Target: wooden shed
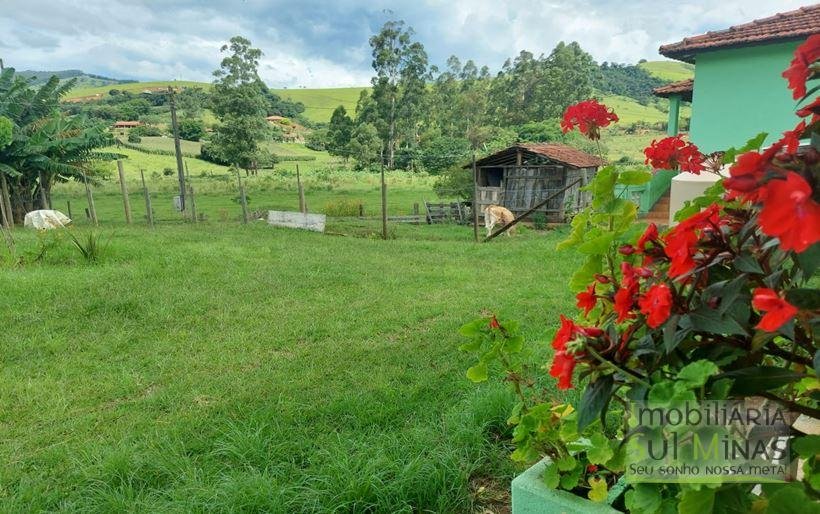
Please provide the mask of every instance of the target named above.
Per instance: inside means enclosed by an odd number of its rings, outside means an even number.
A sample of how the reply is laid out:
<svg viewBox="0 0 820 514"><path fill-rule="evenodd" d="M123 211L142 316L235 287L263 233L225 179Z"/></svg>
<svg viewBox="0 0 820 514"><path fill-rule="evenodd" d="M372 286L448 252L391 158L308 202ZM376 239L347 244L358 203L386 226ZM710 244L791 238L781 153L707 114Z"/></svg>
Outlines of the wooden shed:
<svg viewBox="0 0 820 514"><path fill-rule="evenodd" d="M477 173L477 201L480 212L489 204L503 205L516 215L522 214L550 196L556 196L538 210L546 215L548 222L562 222L571 213L584 208L591 199L588 193L580 191L581 187L589 182L603 163L600 158L566 145L555 143L520 143L476 161Z"/></svg>

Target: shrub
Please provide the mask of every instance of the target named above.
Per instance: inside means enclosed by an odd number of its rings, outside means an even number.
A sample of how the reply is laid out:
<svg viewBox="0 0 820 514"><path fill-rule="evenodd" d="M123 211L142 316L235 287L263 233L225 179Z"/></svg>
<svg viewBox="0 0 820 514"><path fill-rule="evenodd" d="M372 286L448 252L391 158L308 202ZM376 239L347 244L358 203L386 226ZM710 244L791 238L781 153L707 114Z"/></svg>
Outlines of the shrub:
<svg viewBox="0 0 820 514"><path fill-rule="evenodd" d="M325 205L324 212L325 215L333 217L352 217L359 216L360 211L363 207L363 203L359 200L343 199L329 202Z"/></svg>
<svg viewBox="0 0 820 514"><path fill-rule="evenodd" d="M459 332L470 340L460 347L479 358L466 375L475 382L487 380L491 367L500 366L519 399L508 422L513 425L514 460L527 463L549 456L543 478L547 487L578 491L595 501L606 501L609 490L634 463L676 466L677 478L661 472L645 478L633 470L622 501L628 512L751 512L788 500L802 507L817 501L819 439L788 419L799 414L816 427L820 419L816 392L820 366L820 350L815 333L820 322L820 297L815 276L820 264L820 163L817 146L801 150L799 140L820 136L818 119L820 98L797 112L801 123L763 152L764 134L724 153L723 164L731 164L729 175L676 214L677 225L664 233L653 224L640 228L634 203L616 196L616 186L642 185L652 179L644 169L621 170L608 166L599 170L588 189L593 192L592 204L573 219L571 233L558 249L574 248L584 260L568 284L576 296L578 311L572 317L562 316L551 345L554 351L549 372L562 390L589 379L579 401L571 405L545 399L537 372L515 360L525 347L525 339L517 322L490 315L464 325ZM657 167L691 173L708 172L706 158L691 144L670 136L647 149ZM798 47L792 66L785 74L798 99L805 96L806 64L820 54L820 34ZM782 463L798 457L804 459L801 482L766 484L756 493L754 483L771 478L763 472L748 471L759 463ZM690 401L701 417L708 402L725 401L743 402L752 399L754 407L741 403L737 416L757 417L738 422L731 406L729 424L716 418L695 430L689 417ZM782 432L768 433L770 423L761 421L761 397L767 399L766 416L783 419ZM655 410L648 425L629 410L642 406ZM663 412L686 411L687 423L663 421ZM593 118L580 126L583 133L596 140L599 126ZM718 467L718 474L691 476L692 467ZM647 459L648 440L654 443L660 458ZM734 471L739 455L752 464ZM715 444L714 454L703 445L698 457L698 440L704 445ZM778 436L792 436L785 446ZM713 484L693 487L689 482Z"/></svg>
<svg viewBox="0 0 820 514"><path fill-rule="evenodd" d="M169 167L165 167L162 172L163 176L167 176L166 177L174 175L174 173L175 173L173 169Z"/></svg>
<svg viewBox="0 0 820 514"><path fill-rule="evenodd" d="M205 134L205 130L204 125L201 120L193 119L184 119L179 122L178 129L180 138L191 141L199 141Z"/></svg>
<svg viewBox="0 0 820 514"><path fill-rule="evenodd" d="M139 144L141 141L141 137L137 134L132 131L130 131L127 137L127 142L132 143Z"/></svg>

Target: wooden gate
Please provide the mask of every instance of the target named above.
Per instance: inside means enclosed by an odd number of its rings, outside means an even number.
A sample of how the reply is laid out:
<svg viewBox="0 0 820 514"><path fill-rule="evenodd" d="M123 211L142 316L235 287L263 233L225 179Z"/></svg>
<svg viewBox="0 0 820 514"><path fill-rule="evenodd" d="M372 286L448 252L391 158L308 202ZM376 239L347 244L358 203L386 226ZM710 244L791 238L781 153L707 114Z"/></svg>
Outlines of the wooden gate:
<svg viewBox="0 0 820 514"><path fill-rule="evenodd" d="M527 211L537 204L565 187L566 169L562 166L547 165L535 166L526 166L505 167L504 206L514 213L521 213ZM563 195L559 195L545 204L539 211L549 214L559 218L563 210Z"/></svg>

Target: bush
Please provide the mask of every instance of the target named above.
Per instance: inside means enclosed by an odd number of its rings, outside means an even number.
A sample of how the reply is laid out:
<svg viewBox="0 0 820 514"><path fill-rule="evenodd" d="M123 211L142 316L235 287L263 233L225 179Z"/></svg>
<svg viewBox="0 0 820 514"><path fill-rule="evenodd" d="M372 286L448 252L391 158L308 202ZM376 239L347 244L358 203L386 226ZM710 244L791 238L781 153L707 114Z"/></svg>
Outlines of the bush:
<svg viewBox="0 0 820 514"><path fill-rule="evenodd" d="M138 133L133 132L135 131L131 131L128 133L127 140L130 144L131 143L139 144L141 142L141 138Z"/></svg>
<svg viewBox="0 0 820 514"><path fill-rule="evenodd" d="M473 176L471 170L462 168L460 165L454 165L441 174L434 185L434 189L437 195L441 198L455 198L463 200L472 200L474 185Z"/></svg>
<svg viewBox="0 0 820 514"><path fill-rule="evenodd" d="M178 127L180 138L191 141L199 141L205 134L205 130L204 125L201 120L193 119L185 119L180 122Z"/></svg>
<svg viewBox="0 0 820 514"><path fill-rule="evenodd" d="M324 211L325 215L333 217L352 217L359 216L360 211L363 207L363 204L361 200L351 200L346 199L342 200L328 202L325 206Z"/></svg>
<svg viewBox="0 0 820 514"><path fill-rule="evenodd" d="M170 176L174 175L174 171L173 169L169 167L165 167L162 172L163 176Z"/></svg>

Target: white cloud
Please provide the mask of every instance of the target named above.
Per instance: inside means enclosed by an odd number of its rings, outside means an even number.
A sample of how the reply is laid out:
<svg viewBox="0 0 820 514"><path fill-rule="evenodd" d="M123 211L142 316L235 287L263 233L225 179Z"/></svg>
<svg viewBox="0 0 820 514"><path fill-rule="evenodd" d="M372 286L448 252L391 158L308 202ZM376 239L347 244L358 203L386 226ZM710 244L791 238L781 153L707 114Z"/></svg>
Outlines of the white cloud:
<svg viewBox="0 0 820 514"><path fill-rule="evenodd" d="M599 61L634 62L642 58L658 59L657 46L709 30L719 29L800 6L800 1L725 0L719 3L708 0L639 0L630 2L607 0L556 0L537 2L522 0L423 0L392 2L387 0L287 1L248 0L238 3L215 0L93 0L57 2L42 0L6 0L0 13L0 57L15 68L50 69L79 68L89 72L125 78L209 80L220 59L219 47L233 35L243 34L266 53L259 73L271 86L308 87L365 85L371 76L368 36L391 15L384 12L386 8L416 28L417 38L427 47L432 63L442 64L451 53L497 69L503 61L525 48L536 54L548 53L558 41L577 41Z"/></svg>

